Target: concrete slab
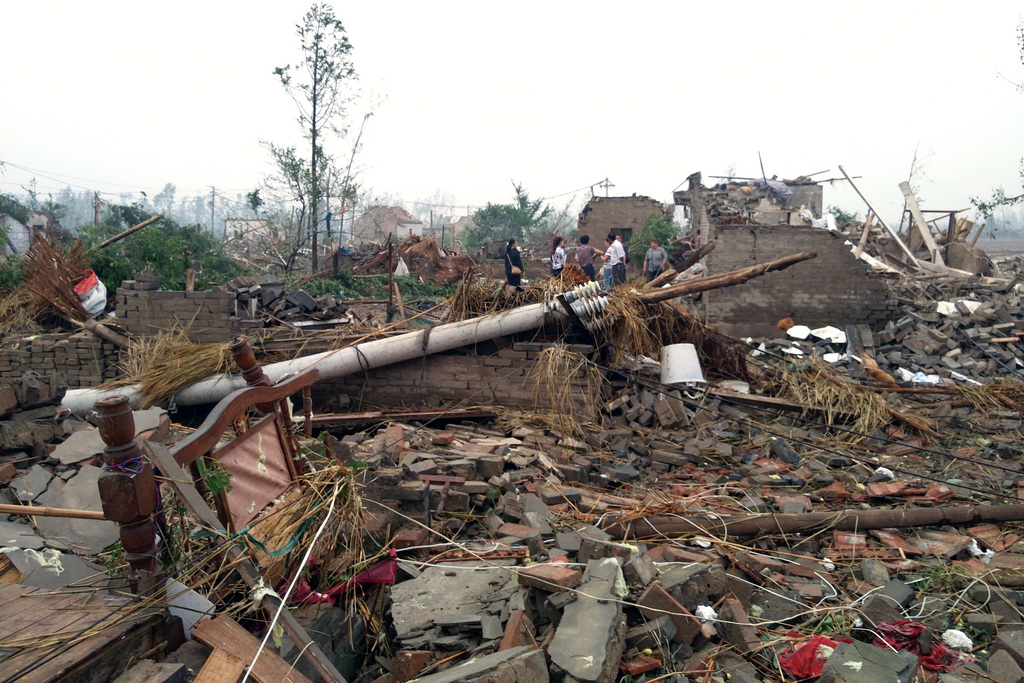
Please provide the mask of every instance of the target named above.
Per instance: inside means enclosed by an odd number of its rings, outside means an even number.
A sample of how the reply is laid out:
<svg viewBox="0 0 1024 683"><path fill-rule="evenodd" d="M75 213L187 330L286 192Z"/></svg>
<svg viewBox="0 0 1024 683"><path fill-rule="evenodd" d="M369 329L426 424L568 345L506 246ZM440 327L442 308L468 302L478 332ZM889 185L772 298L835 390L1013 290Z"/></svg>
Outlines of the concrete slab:
<svg viewBox="0 0 1024 683"><path fill-rule="evenodd" d="M97 429L76 431L54 449L51 457L58 460L63 464L74 464L97 456L101 454L105 445L100 436Z"/></svg>
<svg viewBox="0 0 1024 683"><path fill-rule="evenodd" d="M17 547L23 549L33 549L38 550L44 547L44 540L36 534L34 528L30 525L16 522L0 521L0 547Z"/></svg>
<svg viewBox="0 0 1024 683"><path fill-rule="evenodd" d="M580 586L578 600L567 605L548 651L552 664L565 672L567 680L609 683L617 679L618 667L623 650L626 627L620 604L615 595L619 565L615 557L590 561L586 572L587 580Z"/></svg>
<svg viewBox="0 0 1024 683"><path fill-rule="evenodd" d="M392 612L398 640L407 640L441 622L450 622L462 617L479 617L491 603L501 600L507 600L518 590L517 577L514 570L504 571L492 567L480 568L454 567L441 565L427 568L418 578L395 585L392 590L393 603Z"/></svg>
<svg viewBox="0 0 1024 683"><path fill-rule="evenodd" d="M546 683L550 680L543 651L531 649L528 645L497 652L449 669L443 672L415 679L419 683L443 683L497 681L504 683Z"/></svg>
<svg viewBox="0 0 1024 683"><path fill-rule="evenodd" d="M93 556L119 539L118 526L113 522L65 518L35 517L36 524L40 533L44 538L62 541L69 544L75 553ZM35 503L43 506L84 510L102 511L98 487L98 480L102 473L100 468L89 465L81 468L77 476L66 483L56 479L43 495L39 496Z"/></svg>
<svg viewBox="0 0 1024 683"><path fill-rule="evenodd" d="M37 504L37 499L46 489L52 477L52 473L39 465L35 465L26 473L19 473L9 484L11 492L24 504Z"/></svg>
<svg viewBox="0 0 1024 683"><path fill-rule="evenodd" d="M81 581L86 581L92 578L102 578L104 574L102 568L87 562L74 555L48 549L43 551L27 550L12 550L7 552L8 557L22 576L19 584L46 589L57 589Z"/></svg>

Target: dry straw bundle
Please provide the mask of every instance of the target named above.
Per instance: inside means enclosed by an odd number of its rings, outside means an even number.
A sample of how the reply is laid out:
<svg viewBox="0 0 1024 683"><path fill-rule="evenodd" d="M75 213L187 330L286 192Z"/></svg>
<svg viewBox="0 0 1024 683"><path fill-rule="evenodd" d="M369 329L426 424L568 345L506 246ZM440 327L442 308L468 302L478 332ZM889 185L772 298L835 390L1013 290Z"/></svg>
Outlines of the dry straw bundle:
<svg viewBox="0 0 1024 683"><path fill-rule="evenodd" d="M545 410L544 406L555 407L559 415L559 428L565 435L582 436L585 432L584 426L592 421L598 413L598 404L603 400L606 380L602 373L583 355L560 346L553 346L543 350L532 367L531 376L534 386L534 403L537 411Z"/></svg>
<svg viewBox="0 0 1024 683"><path fill-rule="evenodd" d="M80 241L76 240L66 252L39 235L34 235L26 258L22 287L31 294L34 320L51 315L71 320L83 320L88 317L74 286L86 276L89 266L88 254Z"/></svg>
<svg viewBox="0 0 1024 683"><path fill-rule="evenodd" d="M161 332L155 336L133 339L130 345L122 351L120 366L124 377L102 385L100 389L108 389L139 383L144 407L164 402L186 387L213 375L230 372L233 368L232 357L227 344L215 344L195 345L188 340L187 329L178 327L168 332Z"/></svg>
<svg viewBox="0 0 1024 683"><path fill-rule="evenodd" d="M860 434L869 434L889 424L893 420L893 415L882 396L874 391L863 391L859 387L845 383L835 378L822 366L820 361L814 360L806 371L784 370L782 377L785 394L794 401L804 406L821 410L824 424L833 425L852 422L850 427ZM844 432L842 437L850 442L858 442L867 437Z"/></svg>

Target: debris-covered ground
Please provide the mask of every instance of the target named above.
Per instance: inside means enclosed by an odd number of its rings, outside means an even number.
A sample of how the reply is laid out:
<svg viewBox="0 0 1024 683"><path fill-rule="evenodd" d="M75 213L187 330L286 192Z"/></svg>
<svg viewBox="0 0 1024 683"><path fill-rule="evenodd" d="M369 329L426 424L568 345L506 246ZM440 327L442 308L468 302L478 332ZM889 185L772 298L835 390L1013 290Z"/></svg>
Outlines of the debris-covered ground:
<svg viewBox="0 0 1024 683"><path fill-rule="evenodd" d="M889 272L888 283L900 315L878 330L837 320L819 328L781 319L775 339L735 339L703 325L677 299L718 278L736 285L740 271L680 281L666 290L636 282L600 292L571 264L560 279L518 291L465 277L453 298L422 310L434 331L420 330L409 320L366 322L358 306L328 296L314 297L267 276L237 279L229 285L247 320L333 323L342 317L359 328L291 338L252 334L250 342L194 345L184 330L124 340L111 319L97 332L63 295L31 317L62 317L123 348L121 377L102 389L139 395L140 411L97 402L97 412L73 416L57 373L26 372L0 386L1 581L48 595L142 596L116 609L122 625L169 606L171 616L131 658L193 680L235 680L248 669L254 680L445 681L834 681L991 680L1010 683L1024 678L1024 483L1020 432L1024 400L1020 260L1007 260L983 275ZM281 359L358 350L357 370L380 366L364 341L412 340L413 360L450 326L474 327L536 310L536 322L512 333L498 328L513 381L527 383L559 410L487 406L486 395L422 411L382 410L356 421L319 413L307 395L326 366L298 367L271 382L266 376ZM0 616L0 658L12 661L10 680L39 673L82 642L126 642L109 627L84 628L59 608L26 627ZM250 389L229 392L213 411L179 410L174 397L210 375L240 369ZM668 384L658 361L662 346L693 343L705 380ZM364 270L391 266L379 245L358 256ZM775 262L741 272L746 280L783 266ZM37 278L38 287L62 288L60 278ZM32 339L19 339L14 348L28 357ZM438 280L458 271L443 264Z"/></svg>

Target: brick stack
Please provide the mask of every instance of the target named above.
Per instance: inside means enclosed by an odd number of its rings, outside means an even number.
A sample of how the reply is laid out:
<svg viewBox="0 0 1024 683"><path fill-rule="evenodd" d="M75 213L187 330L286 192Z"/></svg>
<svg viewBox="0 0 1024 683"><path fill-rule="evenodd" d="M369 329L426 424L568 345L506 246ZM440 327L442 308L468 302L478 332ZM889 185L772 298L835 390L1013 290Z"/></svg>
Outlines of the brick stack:
<svg viewBox="0 0 1024 683"><path fill-rule="evenodd" d="M238 331L234 319L235 295L225 291L185 292L181 291L162 291L139 288L148 287L148 283L141 283L137 285L135 281L125 281L117 291L116 308L120 322L131 335L148 336L171 329L177 325L189 327L189 340L196 344L228 342Z"/></svg>
<svg viewBox="0 0 1024 683"><path fill-rule="evenodd" d="M58 375L63 377L68 387L74 388L95 386L115 377L117 373L117 349L113 344L103 341L89 332L80 332L75 334L63 333L45 334L18 340L0 350L0 381L20 378L24 372L32 370L43 376Z"/></svg>
<svg viewBox="0 0 1024 683"><path fill-rule="evenodd" d="M538 393L531 378L534 361L549 344L521 342L490 355L462 355L457 351L409 361L334 380L321 381L313 388L318 398L329 399L338 394L345 394L358 403L364 394L372 398L372 406L403 407L436 406L439 401L457 401L465 399L478 404L497 404L510 407L560 409L566 406L552 405L542 390ZM584 405L584 377L572 377L565 380L579 388L580 408ZM593 352L592 346L572 345L568 349L586 354ZM589 397L596 405L601 405L602 397Z"/></svg>

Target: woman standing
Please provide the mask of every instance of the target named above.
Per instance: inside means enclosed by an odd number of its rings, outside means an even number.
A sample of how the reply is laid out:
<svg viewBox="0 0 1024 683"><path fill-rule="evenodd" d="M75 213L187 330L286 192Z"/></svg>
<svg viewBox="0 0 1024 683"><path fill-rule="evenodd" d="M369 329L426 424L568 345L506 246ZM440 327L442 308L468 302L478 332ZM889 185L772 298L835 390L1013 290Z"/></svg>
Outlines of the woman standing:
<svg viewBox="0 0 1024 683"><path fill-rule="evenodd" d="M522 262L520 253L517 247L516 240L513 238L508 241L505 254L505 271L507 284L515 287L517 291L521 291Z"/></svg>
<svg viewBox="0 0 1024 683"><path fill-rule="evenodd" d="M550 254L551 262L551 277L560 277L565 265L565 252L562 246L563 241L563 237L554 237Z"/></svg>

